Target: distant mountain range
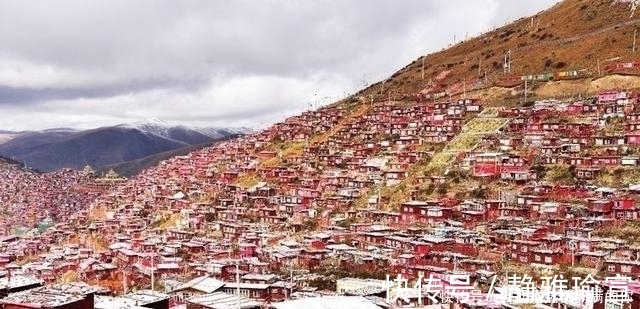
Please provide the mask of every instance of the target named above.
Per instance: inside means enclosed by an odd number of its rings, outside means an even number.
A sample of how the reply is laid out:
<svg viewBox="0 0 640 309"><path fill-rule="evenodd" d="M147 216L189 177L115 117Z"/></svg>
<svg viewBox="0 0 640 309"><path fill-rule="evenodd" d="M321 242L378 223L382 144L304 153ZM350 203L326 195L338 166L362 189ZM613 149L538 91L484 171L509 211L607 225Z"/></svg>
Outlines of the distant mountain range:
<svg viewBox="0 0 640 309"><path fill-rule="evenodd" d="M131 175L137 173L140 168L152 165L167 157L159 154L185 151L251 132L249 128L218 128L214 127L202 128L174 125L155 119L146 121L87 130L78 130L66 128L56 128L39 131L26 131L22 132L0 131L0 155L23 162L29 167L44 172L65 168L83 169L87 164L96 170L101 170L108 166L117 169L123 169L124 174Z"/></svg>

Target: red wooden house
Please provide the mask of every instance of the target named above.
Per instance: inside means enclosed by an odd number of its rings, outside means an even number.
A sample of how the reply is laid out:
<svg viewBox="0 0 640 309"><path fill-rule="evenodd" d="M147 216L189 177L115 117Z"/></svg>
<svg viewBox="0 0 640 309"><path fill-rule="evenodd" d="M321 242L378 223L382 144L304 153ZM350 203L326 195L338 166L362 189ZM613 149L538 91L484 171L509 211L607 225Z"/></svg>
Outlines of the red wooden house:
<svg viewBox="0 0 640 309"><path fill-rule="evenodd" d="M442 207L441 203L437 201L436 202L432 201L427 202L421 201L410 201L402 204L400 214L400 220L404 222L419 222L433 224L436 222L441 222L450 218L452 214L452 209L447 207Z"/></svg>

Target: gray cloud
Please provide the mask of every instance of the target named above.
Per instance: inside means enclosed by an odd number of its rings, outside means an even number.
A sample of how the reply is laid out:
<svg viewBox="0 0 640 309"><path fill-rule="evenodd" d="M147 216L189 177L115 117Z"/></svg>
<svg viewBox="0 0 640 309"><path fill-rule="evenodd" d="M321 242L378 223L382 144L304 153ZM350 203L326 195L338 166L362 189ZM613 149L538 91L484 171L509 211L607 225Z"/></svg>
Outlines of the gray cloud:
<svg viewBox="0 0 640 309"><path fill-rule="evenodd" d="M552 5L555 1L518 1L516 6L512 0L389 1L375 0L366 2L335 0L303 1L248 0L230 1L99 1L70 0L66 1L0 1L0 94L0 128L19 129L37 129L55 126L93 127L153 117L178 122L214 125L244 125L277 120L289 113L299 112L319 97L337 98L360 87L364 77L369 83L381 79L423 54L437 50L468 34L473 35Z"/></svg>
<svg viewBox="0 0 640 309"><path fill-rule="evenodd" d="M192 91L206 85L195 81L191 83L178 84L172 80L151 80L134 81L117 85L80 87L66 88L28 88L4 86L0 85L0 104L10 104L25 105L36 104L44 101L57 100L72 100L80 98L93 98L108 97L119 94L158 89L160 88L171 89L175 91Z"/></svg>

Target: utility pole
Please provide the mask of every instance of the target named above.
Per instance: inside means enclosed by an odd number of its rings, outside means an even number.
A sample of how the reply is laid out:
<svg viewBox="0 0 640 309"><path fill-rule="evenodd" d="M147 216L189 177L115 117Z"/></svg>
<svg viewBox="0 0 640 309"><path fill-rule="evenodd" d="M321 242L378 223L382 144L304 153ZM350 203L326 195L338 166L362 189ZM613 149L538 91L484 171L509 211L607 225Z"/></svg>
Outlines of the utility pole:
<svg viewBox="0 0 640 309"><path fill-rule="evenodd" d="M314 104L317 110L317 93L315 93L314 96Z"/></svg>
<svg viewBox="0 0 640 309"><path fill-rule="evenodd" d="M151 260L151 289L154 294L155 292L155 286L154 269L154 258L156 257L152 255Z"/></svg>
<svg viewBox="0 0 640 309"><path fill-rule="evenodd" d="M525 78L524 93L524 102L522 103L526 103L527 102L527 98L528 82L528 78Z"/></svg>
<svg viewBox="0 0 640 309"><path fill-rule="evenodd" d="M237 309L241 309L240 302L240 284L239 265L239 259L237 259L236 262L236 283L237 287L236 291L237 295L236 302Z"/></svg>
<svg viewBox="0 0 640 309"><path fill-rule="evenodd" d="M424 68L425 70L425 65L424 60L425 62L425 56L423 56L422 59L422 64L421 73L422 77L421 75L421 80L424 80L425 75Z"/></svg>
<svg viewBox="0 0 640 309"><path fill-rule="evenodd" d="M125 269L122 270L123 278L123 295L126 295L128 287L127 284L127 272L126 274Z"/></svg>
<svg viewBox="0 0 640 309"><path fill-rule="evenodd" d="M466 99L466 76L463 81L463 99Z"/></svg>
<svg viewBox="0 0 640 309"><path fill-rule="evenodd" d="M290 265L290 285L289 294L289 298L291 298L291 294L293 293L293 267L294 266Z"/></svg>
<svg viewBox="0 0 640 309"><path fill-rule="evenodd" d="M570 240L569 244L571 252L571 266L574 267L575 261L575 260L576 242L574 240Z"/></svg>
<svg viewBox="0 0 640 309"><path fill-rule="evenodd" d="M636 43L637 28L635 29L634 30L633 45L632 49L632 53L635 53Z"/></svg>
<svg viewBox="0 0 640 309"><path fill-rule="evenodd" d="M504 65L503 63L504 69L504 74L510 73L511 57L511 50L509 50L505 53L504 60Z"/></svg>
<svg viewBox="0 0 640 309"><path fill-rule="evenodd" d="M530 29L533 30L534 20L534 19L532 16L530 21L531 21Z"/></svg>

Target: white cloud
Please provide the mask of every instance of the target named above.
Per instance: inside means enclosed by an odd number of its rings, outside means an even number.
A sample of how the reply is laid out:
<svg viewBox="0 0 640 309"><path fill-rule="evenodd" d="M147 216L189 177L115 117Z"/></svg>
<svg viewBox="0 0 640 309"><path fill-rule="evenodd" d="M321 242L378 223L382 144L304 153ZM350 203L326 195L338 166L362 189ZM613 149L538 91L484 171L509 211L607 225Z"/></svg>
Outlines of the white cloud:
<svg viewBox="0 0 640 309"><path fill-rule="evenodd" d="M16 88L71 88L92 86L101 85L99 86L109 85L115 83L117 79L104 72L97 72L79 71L59 66L49 63L35 63L22 60L4 58L0 58L0 85Z"/></svg>
<svg viewBox="0 0 640 309"><path fill-rule="evenodd" d="M329 98L338 99L345 95L341 91L349 83L340 76L330 76L318 75L303 79L275 76L253 75L245 75L227 79L213 78L207 87L194 92L179 92L172 89L158 89L133 93L129 93L107 98L83 98L68 100L48 101L39 105L35 111L26 111L20 106L0 106L0 115L11 115L11 123L33 123L32 116L37 119L48 118L30 126L31 129L40 129L58 126L63 123L67 126L79 128L90 128L140 120L147 118L157 118L176 123L189 123L204 126L214 126L222 122L232 126L247 126L254 127L263 125L266 121L275 121L322 103L329 103ZM21 129L10 125L7 129ZM96 110L101 112L97 115L93 115ZM318 93L321 88L325 93Z"/></svg>
<svg viewBox="0 0 640 309"><path fill-rule="evenodd" d="M453 42L454 35L459 40L525 15L534 13L553 4L550 0L536 1L490 0L412 1L354 1L332 0L306 1L190 1L168 2L144 0L138 1L68 1L46 2L0 1L0 88L0 129L36 129L65 126L88 128L154 117L169 121L220 126L254 124L279 120L287 114L299 112L310 102L327 97L337 98L362 86L363 76L370 83L380 80L422 55L442 48Z"/></svg>

